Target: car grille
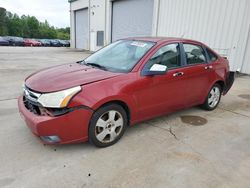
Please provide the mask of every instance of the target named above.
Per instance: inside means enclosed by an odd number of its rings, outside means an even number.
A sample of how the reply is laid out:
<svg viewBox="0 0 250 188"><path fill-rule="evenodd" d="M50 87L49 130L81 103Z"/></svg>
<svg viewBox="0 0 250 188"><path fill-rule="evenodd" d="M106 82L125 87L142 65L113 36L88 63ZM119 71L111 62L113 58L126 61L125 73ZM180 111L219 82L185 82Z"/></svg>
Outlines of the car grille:
<svg viewBox="0 0 250 188"><path fill-rule="evenodd" d="M33 91L32 91L26 87L24 89L24 94L23 99L25 107L31 112L37 115L41 115L41 112L39 107L39 103L37 101L40 95L42 94L38 93L37 93Z"/></svg>
<svg viewBox="0 0 250 188"><path fill-rule="evenodd" d="M25 107L31 112L32 112L37 115L41 115L41 114L40 110L38 106L34 104L24 96L24 101L23 99Z"/></svg>
<svg viewBox="0 0 250 188"><path fill-rule="evenodd" d="M49 116L54 117L62 115L67 113L70 112L70 109L66 108L48 108L42 107L40 103L39 104L38 99L41 95L41 93L36 92L29 89L30 88L25 87L24 90L23 101L26 108L31 112L37 115L44 116Z"/></svg>

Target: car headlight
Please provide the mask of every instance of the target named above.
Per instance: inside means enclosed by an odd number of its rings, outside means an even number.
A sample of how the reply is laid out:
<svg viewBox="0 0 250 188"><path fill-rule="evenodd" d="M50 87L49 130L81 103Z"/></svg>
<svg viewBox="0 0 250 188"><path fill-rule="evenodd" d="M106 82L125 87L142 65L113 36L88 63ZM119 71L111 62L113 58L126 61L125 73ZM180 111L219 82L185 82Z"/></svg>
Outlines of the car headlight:
<svg viewBox="0 0 250 188"><path fill-rule="evenodd" d="M53 108L63 108L67 106L72 97L80 91L81 91L81 87L80 86L76 86L78 87L75 87L61 91L50 93L40 94L42 95L38 98L38 102L44 107Z"/></svg>

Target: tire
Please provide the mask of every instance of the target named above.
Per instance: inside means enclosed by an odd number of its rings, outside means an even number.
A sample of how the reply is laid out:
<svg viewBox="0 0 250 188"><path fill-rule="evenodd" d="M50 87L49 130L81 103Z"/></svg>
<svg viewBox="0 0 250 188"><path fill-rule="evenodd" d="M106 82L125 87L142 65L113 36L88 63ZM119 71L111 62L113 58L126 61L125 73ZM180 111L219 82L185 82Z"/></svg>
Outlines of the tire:
<svg viewBox="0 0 250 188"><path fill-rule="evenodd" d="M206 110L210 111L215 109L218 105L220 102L222 92L222 88L221 87L219 84L214 84L210 90L207 96L205 101L202 105L201 107Z"/></svg>
<svg viewBox="0 0 250 188"><path fill-rule="evenodd" d="M107 147L112 145L116 143L123 135L127 127L128 121L127 114L125 110L119 105L115 104L109 104L107 105L102 107L95 111L91 119L89 127L89 141L97 147Z"/></svg>

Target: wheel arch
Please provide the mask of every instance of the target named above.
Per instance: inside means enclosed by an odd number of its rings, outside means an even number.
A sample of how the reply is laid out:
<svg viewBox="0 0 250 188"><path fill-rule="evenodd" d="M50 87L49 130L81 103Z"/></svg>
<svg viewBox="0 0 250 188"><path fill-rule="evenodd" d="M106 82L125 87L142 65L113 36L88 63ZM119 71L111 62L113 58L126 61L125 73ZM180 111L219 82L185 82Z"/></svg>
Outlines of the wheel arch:
<svg viewBox="0 0 250 188"><path fill-rule="evenodd" d="M219 79L215 81L209 86L211 87L208 87L206 94L206 96L202 99L202 103L204 103L210 90L215 84L219 84L220 85L222 90L222 92L221 90L222 95L225 88L225 82L223 80Z"/></svg>
<svg viewBox="0 0 250 188"><path fill-rule="evenodd" d="M128 104L128 103L123 100L119 99L112 99L114 100L103 101L103 102L98 104L98 106L95 106L94 111L95 109L95 111L104 106L111 104L116 104L121 106L125 111L127 115L128 121L128 125L130 125L131 119L131 108Z"/></svg>
<svg viewBox="0 0 250 188"><path fill-rule="evenodd" d="M210 86L207 91L207 95L208 93L212 87L216 84L219 84L221 86L222 92L221 90L222 94L225 88L225 81L221 80L223 79L219 79L215 81L210 85Z"/></svg>
<svg viewBox="0 0 250 188"><path fill-rule="evenodd" d="M212 85L217 84L219 84L221 86L222 92L221 90L222 94L225 88L225 82L223 80L219 80L217 81Z"/></svg>

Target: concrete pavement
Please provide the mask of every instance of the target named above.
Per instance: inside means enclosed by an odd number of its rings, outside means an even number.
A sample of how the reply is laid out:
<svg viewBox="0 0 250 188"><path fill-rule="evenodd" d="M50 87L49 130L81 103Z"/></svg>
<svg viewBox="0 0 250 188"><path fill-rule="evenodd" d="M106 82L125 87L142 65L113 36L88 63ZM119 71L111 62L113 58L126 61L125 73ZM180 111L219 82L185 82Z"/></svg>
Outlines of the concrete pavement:
<svg viewBox="0 0 250 188"><path fill-rule="evenodd" d="M66 63L70 63L82 59L89 54L65 48L33 48L11 47L0 47L0 151L0 187L81 187L174 187L178 188L185 187L250 187L250 77L246 76L238 77L233 87L227 95L223 97L219 106L216 110L208 112L196 107L144 122L129 128L121 140L111 147L100 149L96 148L88 143L56 146L44 146L28 129L18 113L16 97L21 93L21 88L24 78L33 72L46 67Z"/></svg>

